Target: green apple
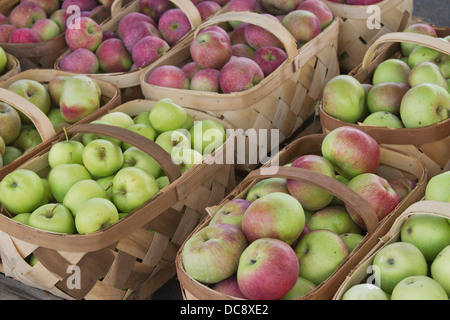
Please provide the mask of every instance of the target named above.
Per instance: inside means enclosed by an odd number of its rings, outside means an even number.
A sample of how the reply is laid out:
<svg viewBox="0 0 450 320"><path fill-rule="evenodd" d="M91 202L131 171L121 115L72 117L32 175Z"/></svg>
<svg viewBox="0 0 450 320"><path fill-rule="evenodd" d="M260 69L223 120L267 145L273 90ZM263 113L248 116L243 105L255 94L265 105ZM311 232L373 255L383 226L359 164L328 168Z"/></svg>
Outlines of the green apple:
<svg viewBox="0 0 450 320"><path fill-rule="evenodd" d="M399 59L391 58L393 59L388 59L379 64L376 68L373 75L372 82L373 85L384 82L401 82L407 84L409 84L408 80L411 70L410 66L406 63Z"/></svg>
<svg viewBox="0 0 450 320"><path fill-rule="evenodd" d="M190 133L186 130L177 129L173 130L166 131L158 135L158 136L154 142L163 148L163 149L171 155L174 147L178 146L184 148L191 149Z"/></svg>
<svg viewBox="0 0 450 320"><path fill-rule="evenodd" d="M123 163L123 156L122 149L116 144L104 139L96 139L87 144L84 148L82 158L85 166L92 176L97 178L101 177L105 177L115 173L122 167Z"/></svg>
<svg viewBox="0 0 450 320"><path fill-rule="evenodd" d="M58 142L52 146L48 154L48 161L51 168L53 168L57 165L65 163L72 163L83 164L82 153L83 155L84 146L80 141L66 139L66 140Z"/></svg>
<svg viewBox="0 0 450 320"><path fill-rule="evenodd" d="M281 300L290 300L297 299L305 295L311 291L316 287L316 285L310 281L305 279L301 277L298 277L296 284L294 286Z"/></svg>
<svg viewBox="0 0 450 320"><path fill-rule="evenodd" d="M447 300L449 299L444 289L438 282L427 276L423 275L424 276L411 276L404 279L399 282L394 288L391 295L391 300Z"/></svg>
<svg viewBox="0 0 450 320"><path fill-rule="evenodd" d="M185 121L181 127L183 129L190 130L194 124L194 120L193 116L192 116L188 114L187 115L186 119Z"/></svg>
<svg viewBox="0 0 450 320"><path fill-rule="evenodd" d="M135 124L131 116L123 112L119 111L115 111L107 114L101 117L100 120L104 121L114 126L117 126L123 128L128 128L134 124Z"/></svg>
<svg viewBox="0 0 450 320"><path fill-rule="evenodd" d="M368 125L381 127L396 128L402 128L404 127L402 122L398 116L394 114L387 111L380 111L372 113L363 120L363 124Z"/></svg>
<svg viewBox="0 0 450 320"><path fill-rule="evenodd" d="M367 101L368 111L372 113L380 111L387 111L394 114L398 115L400 112L400 107L402 99L406 92L410 89L410 85L400 82L384 82L374 85L370 91L367 97Z"/></svg>
<svg viewBox="0 0 450 320"><path fill-rule="evenodd" d="M53 232L69 234L75 233L75 226L74 219L69 209L62 205L58 203L49 203L41 206L32 212L29 218L28 225L32 227Z"/></svg>
<svg viewBox="0 0 450 320"><path fill-rule="evenodd" d="M44 196L44 186L39 176L33 171L26 169L18 169L6 175L0 183L0 201L3 205L10 213L15 214L31 212L37 208L41 203Z"/></svg>
<svg viewBox="0 0 450 320"><path fill-rule="evenodd" d="M423 46L418 46L413 50L409 56L408 61L409 68L413 68L420 63L426 61L434 63L437 65L443 77L446 79L450 78L450 56L442 52L438 51L434 49Z"/></svg>
<svg viewBox="0 0 450 320"><path fill-rule="evenodd" d="M338 75L329 81L325 86L323 92L323 110L328 114L344 122L355 123L361 118L365 108L365 92L363 87L359 81L352 77L347 75Z"/></svg>
<svg viewBox="0 0 450 320"><path fill-rule="evenodd" d="M134 124L127 128L127 129L141 135L146 138L147 138L152 141L154 141L157 134L156 133L152 126L143 124ZM126 150L131 147L131 145L127 143L123 142L122 143L122 150Z"/></svg>
<svg viewBox="0 0 450 320"><path fill-rule="evenodd" d="M23 224L28 225L29 218L31 215L31 213L21 213L16 215L11 219L18 222L19 222Z"/></svg>
<svg viewBox="0 0 450 320"><path fill-rule="evenodd" d="M139 113L133 118L134 123L137 124L142 124L151 125L149 118L150 112L151 111L143 111Z"/></svg>
<svg viewBox="0 0 450 320"><path fill-rule="evenodd" d="M112 193L112 187L114 176L115 175L112 175L108 176L99 178L96 180L99 185L106 191L108 196Z"/></svg>
<svg viewBox="0 0 450 320"><path fill-rule="evenodd" d="M52 193L51 192L50 184L47 178L41 178L44 188L44 196L42 200L42 205L53 202L54 201L54 197Z"/></svg>
<svg viewBox="0 0 450 320"><path fill-rule="evenodd" d="M312 215L307 224L310 230L322 229L326 229L334 232L338 234L347 233L354 233L361 234L362 232L361 228L354 222L352 218L346 210L345 207L339 206L329 206L317 211Z"/></svg>
<svg viewBox="0 0 450 320"><path fill-rule="evenodd" d="M138 167L145 170L149 173L156 179L161 175L162 169L161 167L155 159L140 149L136 147L130 147L123 152L123 164L122 168L131 167Z"/></svg>
<svg viewBox="0 0 450 320"><path fill-rule="evenodd" d="M160 100L155 103L149 115L149 119L151 124L154 129L160 133L165 131L174 130L182 127L185 122L187 117L187 113L182 107L175 103L169 98L165 98Z"/></svg>
<svg viewBox="0 0 450 320"><path fill-rule="evenodd" d="M448 223L446 218L438 216L416 213L410 217L403 225L401 229L401 240L415 245L422 253L427 261L427 262L431 263L442 250L444 248L450 244L450 224Z"/></svg>
<svg viewBox="0 0 450 320"><path fill-rule="evenodd" d="M295 248L295 252L297 256L300 266L299 276L304 278L318 285L328 278L340 265L348 255L348 250L346 245L339 235L329 230L319 229L310 232L303 236Z"/></svg>
<svg viewBox="0 0 450 320"><path fill-rule="evenodd" d="M50 95L47 89L44 85L37 81L29 79L19 79L10 85L7 89L13 92L24 98L33 104L46 114L49 112L51 105L51 100ZM22 123L30 123L32 122L30 118L20 111L19 113Z"/></svg>
<svg viewBox="0 0 450 320"><path fill-rule="evenodd" d="M367 98L370 91L373 87L373 85L371 84L366 83L362 83L363 88L364 90L365 96L365 100L363 112L360 118L359 117L359 121L361 121L366 118L369 114L369 112L367 102Z"/></svg>
<svg viewBox="0 0 450 320"><path fill-rule="evenodd" d="M437 37L436 31L431 25L424 23L414 23L404 29L404 33L405 32L415 33L427 35L433 37ZM401 42L400 45L403 56L408 57L413 50L415 48L419 45L407 42Z"/></svg>
<svg viewBox="0 0 450 320"><path fill-rule="evenodd" d="M349 253L353 251L356 247L364 238L364 237L362 234L358 233L344 233L339 235L343 240L347 247L349 251Z"/></svg>
<svg viewBox="0 0 450 320"><path fill-rule="evenodd" d="M18 112L12 107L4 102L0 102L0 135L3 139L6 145L11 144L18 136L21 130L21 119Z"/></svg>
<svg viewBox="0 0 450 320"><path fill-rule="evenodd" d="M423 61L425 62L418 63L411 71L409 78L409 83L411 87L423 83L434 83L442 87L446 90L448 89L448 85L446 80L443 76L439 68L435 63L427 61Z"/></svg>
<svg viewBox="0 0 450 320"><path fill-rule="evenodd" d="M18 158L23 154L21 150L19 148L12 146L5 146L5 150L3 156L3 164L6 165L11 163Z"/></svg>
<svg viewBox="0 0 450 320"><path fill-rule="evenodd" d="M267 178L257 182L251 187L246 196L246 200L250 201L254 201L270 193L277 192L281 192L289 194L286 183L286 179L275 177Z"/></svg>
<svg viewBox="0 0 450 320"><path fill-rule="evenodd" d="M119 170L115 176L113 181L112 192L112 200L119 210L127 213L131 212L139 207L155 196L160 191L154 177L146 171L137 167L127 167Z"/></svg>
<svg viewBox="0 0 450 320"><path fill-rule="evenodd" d="M79 234L86 234L94 232L105 228L119 221L119 214L117 209L115 205L110 201L106 199L102 198L91 198L79 206L76 213L75 218L75 227Z"/></svg>
<svg viewBox="0 0 450 320"><path fill-rule="evenodd" d="M0 156L3 156L5 151L5 147L6 147L5 143L2 137L0 135Z"/></svg>
<svg viewBox="0 0 450 320"><path fill-rule="evenodd" d="M410 276L421 275L427 275L428 269L427 263L425 258L419 249L412 244L405 242L393 242L382 247L375 255L373 261L373 271L376 281L384 291L390 294L396 285L402 280Z"/></svg>
<svg viewBox="0 0 450 320"><path fill-rule="evenodd" d="M192 149L185 149L181 147L175 147L172 151L172 160L174 164L178 165L179 168L181 173L182 174L186 173L189 169L193 167L194 165L202 163L203 159L203 158L202 154Z"/></svg>
<svg viewBox="0 0 450 320"><path fill-rule="evenodd" d="M7 57L6 53L3 48L0 47L0 74L1 74L5 71L7 64Z"/></svg>
<svg viewBox="0 0 450 320"><path fill-rule="evenodd" d="M204 155L209 155L222 146L226 139L226 134L225 129L222 124L218 122L213 120L208 119L206 120L196 121L189 131L190 134L191 148L195 150Z"/></svg>
<svg viewBox="0 0 450 320"><path fill-rule="evenodd" d="M431 178L428 182L426 186L425 193L425 200L431 200L445 202L449 202L450 198L450 171L446 171L436 175Z"/></svg>
<svg viewBox="0 0 450 320"><path fill-rule="evenodd" d="M118 139L102 135L95 134L91 133L84 133L83 132L81 141L86 147L86 145L94 140L98 139L102 139L110 141L120 146L122 145L122 142ZM102 120L95 120L90 123L95 124L96 124L113 125L103 120Z"/></svg>
<svg viewBox="0 0 450 320"><path fill-rule="evenodd" d="M51 169L48 175L48 179L50 186L51 191L54 197L57 202L62 203L67 192L73 184L77 183L76 182L88 179L93 179L86 167L80 164L60 164Z"/></svg>
<svg viewBox="0 0 450 320"><path fill-rule="evenodd" d="M423 83L412 88L405 94L401 103L400 112L400 117L406 128L415 128L427 126L440 122L449 118L450 114L450 93L438 85L430 83Z"/></svg>
<svg viewBox="0 0 450 320"><path fill-rule="evenodd" d="M170 184L170 182L167 176L161 176L157 178L156 181L157 184L159 189L162 190L162 189Z"/></svg>
<svg viewBox="0 0 450 320"><path fill-rule="evenodd" d="M385 292L379 287L375 285L367 283L361 283L351 287L342 295L341 300L390 300L389 294Z"/></svg>
<svg viewBox="0 0 450 320"><path fill-rule="evenodd" d="M92 198L103 198L107 199L107 191L96 181L92 179L87 179L74 183L67 192L65 196L63 201L63 205L70 210L70 211L75 217L78 207L86 201Z"/></svg>
<svg viewBox="0 0 450 320"><path fill-rule="evenodd" d="M25 151L33 148L42 143L42 139L37 129L33 127L29 128L25 127L21 131L19 135L16 139L11 145L22 150L26 153Z"/></svg>
<svg viewBox="0 0 450 320"><path fill-rule="evenodd" d="M51 108L47 116L54 127L55 127L61 124L67 124L62 116L61 109L59 108Z"/></svg>
<svg viewBox="0 0 450 320"><path fill-rule="evenodd" d="M430 269L431 277L439 283L445 290L448 296L450 297L450 245L444 248L437 256L432 263Z"/></svg>

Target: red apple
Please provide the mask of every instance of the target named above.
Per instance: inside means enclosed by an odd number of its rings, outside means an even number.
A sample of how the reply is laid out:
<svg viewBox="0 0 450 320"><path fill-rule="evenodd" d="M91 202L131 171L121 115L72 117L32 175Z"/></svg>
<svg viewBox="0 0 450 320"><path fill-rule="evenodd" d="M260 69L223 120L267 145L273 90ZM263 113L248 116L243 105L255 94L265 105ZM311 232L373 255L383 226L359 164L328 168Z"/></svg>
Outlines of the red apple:
<svg viewBox="0 0 450 320"><path fill-rule="evenodd" d="M259 1L257 0L230 0L226 8L227 13L228 12L245 12L243 11L255 12L260 8ZM246 22L238 21L229 21L230 27L231 25L234 29L241 24L245 23Z"/></svg>
<svg viewBox="0 0 450 320"><path fill-rule="evenodd" d="M242 222L243 216L245 212L252 202L244 199L240 199L236 198L229 201L225 204L216 212L214 216L209 223L209 225L218 224L230 224L235 226L241 229Z"/></svg>
<svg viewBox="0 0 450 320"><path fill-rule="evenodd" d="M171 46L178 42L182 38L189 32L193 29L192 28L189 20L185 13L179 8L176 8L168 10L162 14L158 22L158 28L164 40Z"/></svg>
<svg viewBox="0 0 450 320"><path fill-rule="evenodd" d="M13 26L9 24L3 24L5 25L0 25L0 43L7 43L11 34L16 28Z"/></svg>
<svg viewBox="0 0 450 320"><path fill-rule="evenodd" d="M219 85L220 71L216 69L210 68L205 68L195 73L190 82L190 89L193 90L213 92L219 92Z"/></svg>
<svg viewBox="0 0 450 320"><path fill-rule="evenodd" d="M221 70L220 79L220 87L224 93L237 92L243 91L248 89L259 83L264 77L263 72L256 62L248 58L242 57L233 57L230 61L225 64Z"/></svg>
<svg viewBox="0 0 450 320"><path fill-rule="evenodd" d="M140 20L130 23L128 28L124 30L122 38L124 45L130 54L133 52L134 45L143 38L147 36L151 36L160 37L161 35L157 28L150 23L145 21L138 21Z"/></svg>
<svg viewBox="0 0 450 320"><path fill-rule="evenodd" d="M9 23L8 18L8 17L3 14L0 13L0 25L7 24Z"/></svg>
<svg viewBox="0 0 450 320"><path fill-rule="evenodd" d="M246 297L244 296L239 288L236 274L235 274L230 277L219 282L214 285L210 288L216 291L236 298L246 299Z"/></svg>
<svg viewBox="0 0 450 320"><path fill-rule="evenodd" d="M242 43L238 43L233 45L232 46L232 56L239 57L241 57L252 58L253 54L254 54L255 50L246 44Z"/></svg>
<svg viewBox="0 0 450 320"><path fill-rule="evenodd" d="M71 14L66 12L66 10L62 9L60 9L55 11L50 15L49 19L57 23L61 31L65 31L67 28L67 21Z"/></svg>
<svg viewBox="0 0 450 320"><path fill-rule="evenodd" d="M245 29L249 24L245 22L242 22L232 30L229 36L230 36L230 41L232 45L240 43L247 44L245 39L244 34Z"/></svg>
<svg viewBox="0 0 450 320"><path fill-rule="evenodd" d="M154 21L158 21L160 17L163 13L171 8L171 2L168 0L139 0L139 7L140 13L142 13L146 15L151 17Z"/></svg>
<svg viewBox="0 0 450 320"><path fill-rule="evenodd" d="M96 55L99 62L100 70L106 73L123 72L129 71L133 63L130 55L127 51L121 39L109 39L102 42L96 51Z"/></svg>
<svg viewBox="0 0 450 320"><path fill-rule="evenodd" d="M42 7L35 3L29 2L21 3L12 9L9 15L9 23L17 28L31 28L36 21L47 18L47 15Z"/></svg>
<svg viewBox="0 0 450 320"><path fill-rule="evenodd" d="M36 4L42 7L47 15L48 16L49 16L55 11L59 9L60 9L60 5L59 0L21 0L20 2L22 3L31 2Z"/></svg>
<svg viewBox="0 0 450 320"><path fill-rule="evenodd" d="M155 27L157 27L157 25L153 19L151 17L139 12L132 12L127 14L120 20L117 31L119 37L123 39L124 32L129 28L131 24L137 21L144 21L150 23Z"/></svg>
<svg viewBox="0 0 450 320"><path fill-rule="evenodd" d="M248 24L244 31L244 36L246 43L255 49L266 46L271 46L281 48L283 48L283 45L279 39L273 34L269 31L259 26L251 24ZM271 18L279 23L279 20L275 17L269 14L261 14Z"/></svg>
<svg viewBox="0 0 450 320"><path fill-rule="evenodd" d="M85 48L90 50L94 52L98 47L102 41L103 35L102 29L99 24L92 19L88 17L80 17L79 22L80 28L68 28L65 33L65 39L67 44L69 48L73 51L79 48Z"/></svg>
<svg viewBox="0 0 450 320"><path fill-rule="evenodd" d="M319 20L312 12L304 10L296 10L289 13L283 18L282 23L284 27L288 30L297 41L301 43L305 43L316 37L321 31L321 24Z"/></svg>
<svg viewBox="0 0 450 320"><path fill-rule="evenodd" d="M378 3L384 0L347 0L346 3L348 5L370 5Z"/></svg>
<svg viewBox="0 0 450 320"><path fill-rule="evenodd" d="M261 69L266 77L273 72L288 58L287 53L283 50L279 48L271 46L266 46L259 48L255 51L251 57L261 68Z"/></svg>
<svg viewBox="0 0 450 320"><path fill-rule="evenodd" d="M137 68L140 68L149 64L156 60L160 57L171 48L166 41L159 37L155 36L146 36L141 39L134 45L132 53L132 57L133 61Z"/></svg>
<svg viewBox="0 0 450 320"><path fill-rule="evenodd" d="M191 79L193 75L197 72L202 69L202 68L198 66L195 62L192 61L187 63L181 67L181 70L185 72L189 79Z"/></svg>
<svg viewBox="0 0 450 320"><path fill-rule="evenodd" d="M211 68L220 69L231 59L231 43L228 35L225 36L223 33L212 30L210 30L197 35L192 41L190 45L190 53L193 60L200 68Z"/></svg>
<svg viewBox="0 0 450 320"><path fill-rule="evenodd" d="M59 64L59 68L62 70L71 72L91 74L99 72L99 63L96 54L89 50L84 48L79 48L62 58Z"/></svg>
<svg viewBox="0 0 450 320"><path fill-rule="evenodd" d="M38 35L40 37L41 41L45 41L54 38L59 35L61 31L57 23L50 19L40 19L33 25L31 29L35 31Z"/></svg>
<svg viewBox="0 0 450 320"><path fill-rule="evenodd" d="M90 11L94 9L94 8L98 6L98 4L97 0L64 0L61 6L61 8L65 10L70 6L74 5L79 7L80 9L80 11Z"/></svg>
<svg viewBox="0 0 450 320"><path fill-rule="evenodd" d="M150 84L165 87L183 89L189 89L190 82L188 78L184 72L178 67L169 65L164 65L155 69L149 76L147 82Z"/></svg>
<svg viewBox="0 0 450 320"><path fill-rule="evenodd" d="M401 201L415 188L416 184L416 182L406 177L397 177L399 178L395 178L388 181L390 186L392 187L397 194L399 198L399 201Z"/></svg>
<svg viewBox="0 0 450 320"><path fill-rule="evenodd" d="M41 40L38 34L33 30L29 28L18 28L11 33L8 40L9 43L37 43L41 42Z"/></svg>
<svg viewBox="0 0 450 320"><path fill-rule="evenodd" d="M285 14L295 10L295 8L304 0L261 0L262 7L268 12L272 14Z"/></svg>
<svg viewBox="0 0 450 320"><path fill-rule="evenodd" d="M121 38L114 32L109 30L104 30L103 33L103 37L102 41L103 41L113 38L117 39Z"/></svg>
<svg viewBox="0 0 450 320"><path fill-rule="evenodd" d="M206 0L201 2L196 5L196 7L199 12L202 19L203 20L205 20L217 12L221 9L221 6L216 2L210 0Z"/></svg>
<svg viewBox="0 0 450 320"><path fill-rule="evenodd" d="M319 0L307 0L302 2L301 2L298 6L296 10L304 10L309 11L315 15L319 20L320 21L321 29L323 30L333 22L334 16L332 12L328 6L323 2Z"/></svg>

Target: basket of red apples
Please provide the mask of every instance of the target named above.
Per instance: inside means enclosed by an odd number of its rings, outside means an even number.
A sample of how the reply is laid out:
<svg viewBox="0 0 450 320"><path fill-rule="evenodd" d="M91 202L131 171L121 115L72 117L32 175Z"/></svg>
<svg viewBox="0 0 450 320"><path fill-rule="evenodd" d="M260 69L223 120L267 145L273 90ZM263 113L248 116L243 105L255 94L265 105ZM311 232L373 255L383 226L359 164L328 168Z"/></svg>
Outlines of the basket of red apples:
<svg viewBox="0 0 450 320"><path fill-rule="evenodd" d="M395 218L411 204L421 199L424 194L427 172L421 161L407 154L379 146L375 140L360 130L350 127L341 127L327 134L309 135L295 140L266 164L250 173L219 205L207 209L209 214L184 243L177 256L177 273L185 299L275 299L329 300L349 273L368 253L378 242L379 237L388 232Z"/></svg>
<svg viewBox="0 0 450 320"><path fill-rule="evenodd" d="M21 61L22 69L35 68L53 68L54 62L67 48L65 40L65 32L68 27L68 22L73 21L78 15L85 16L89 16L104 7L98 0L67 0L63 1L55 0L30 0L24 1L10 0L8 1L2 1L2 6L0 10L0 46L7 52L18 58ZM77 6L79 10L74 11L67 9L71 6Z"/></svg>
<svg viewBox="0 0 450 320"><path fill-rule="evenodd" d="M450 95L448 91L448 80L450 76L450 43L442 38L450 33L442 33L438 35L432 26L420 23L412 25L408 32L386 34L379 38L367 52L361 65L348 75L342 75L333 79L325 86L323 102L320 113L320 119L324 129L328 130L347 125L358 127L372 136L380 143L410 153L425 162L431 177L448 168L450 156ZM425 31L432 35L424 35ZM340 94L345 92L345 98Z"/></svg>
<svg viewBox="0 0 450 320"><path fill-rule="evenodd" d="M423 200L413 204L398 217L390 230L371 251L354 269L351 274L341 285L332 299L337 300L448 300L450 296L450 206L448 200L450 184L450 172L446 172L434 177L430 181L430 189L427 184L426 194L436 200L427 200L427 195ZM440 197L444 188L447 192L446 198ZM448 177L439 177L444 174Z"/></svg>
<svg viewBox="0 0 450 320"><path fill-rule="evenodd" d="M143 72L141 78L142 92L146 98L153 99L168 96L179 102L187 102L194 108L212 113L229 121L237 128L257 130L278 129L280 143L291 135L314 113L316 101L321 97L322 86L330 79L339 73L336 52L338 22L331 16L327 26L322 30L319 19L310 11L302 10L294 10L287 14L283 20L267 13L231 11L233 1L229 1L226 12L214 16L203 23L177 51L164 57ZM257 141L247 140L250 146L258 145ZM269 149L275 147L269 143Z"/></svg>
<svg viewBox="0 0 450 320"><path fill-rule="evenodd" d="M365 53L373 42L382 35L393 32L402 32L411 22L413 11L413 0L322 0L331 10L335 16L340 18L340 26L338 51L339 63L342 71L347 72L351 71L359 65L364 57Z"/></svg>

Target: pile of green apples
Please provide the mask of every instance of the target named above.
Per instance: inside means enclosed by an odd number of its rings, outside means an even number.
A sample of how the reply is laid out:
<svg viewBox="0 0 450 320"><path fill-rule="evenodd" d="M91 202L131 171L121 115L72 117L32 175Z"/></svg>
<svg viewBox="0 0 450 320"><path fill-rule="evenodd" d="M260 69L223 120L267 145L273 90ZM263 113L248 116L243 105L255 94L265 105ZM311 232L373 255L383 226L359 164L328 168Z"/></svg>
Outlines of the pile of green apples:
<svg viewBox="0 0 450 320"><path fill-rule="evenodd" d="M29 79L19 79L10 84L7 89L27 100L38 108L48 117L56 132L60 131L63 127L78 121L97 110L101 105L101 90L98 84L90 78L84 75L75 75L73 76L57 76L51 80L48 84L44 84L35 80ZM42 142L39 131L28 116L6 103L0 102L0 167L10 163ZM78 93L83 91L83 95Z"/></svg>
<svg viewBox="0 0 450 320"><path fill-rule="evenodd" d="M433 125L450 118L450 56L446 54L431 48L414 44L400 42L402 56L398 58L391 58L384 61L377 66L369 83L362 83L348 75L339 75L328 82L324 89L323 110L328 114L342 121L350 123L361 123L372 126L395 128L418 128ZM427 24L419 23L410 26L405 32L423 34L436 38L437 34L434 28ZM442 38L443 44L449 46L450 37Z"/></svg>
<svg viewBox="0 0 450 320"><path fill-rule="evenodd" d="M376 284L368 283L363 283L352 286L342 296L342 300L448 300L450 296L450 219L439 216L416 213L408 218L401 228L399 241L390 243L379 250L374 256L372 264ZM425 191L425 199L450 203L450 170L430 178Z"/></svg>
<svg viewBox="0 0 450 320"><path fill-rule="evenodd" d="M147 153L118 139L89 133L82 133L69 140L66 133L66 139L55 143L48 152L49 173L44 178L28 168L21 168L10 173L0 182L0 202L3 206L3 210L15 220L35 228L54 232L70 234L85 234L97 231L113 224L151 199L163 188L169 184L168 178L160 165ZM155 103L151 110L142 112L134 117L120 111L108 113L94 123L120 127L134 132L157 143L172 156L172 161L177 164L182 174L194 165L202 162L206 152L213 152L212 144L218 147L223 144L225 137L225 129L221 123L210 120L195 121L183 108L168 99L164 99ZM218 138L220 134L220 140L210 141L210 137Z"/></svg>
<svg viewBox="0 0 450 320"><path fill-rule="evenodd" d="M246 193L225 203L214 215L208 224L186 241L182 250L182 262L186 273L194 279L218 292L239 298L276 300L300 298L330 277L354 249L359 245L366 235L366 225L345 202L313 183L281 178L274 176L257 181ZM322 141L322 154L307 154L299 157L286 166L311 170L342 182L366 200L377 215L379 221L393 210L402 198L414 188L414 181L404 178L396 178L388 181L375 173L379 165L379 146L374 139L359 129L348 127L341 127L330 132Z"/></svg>

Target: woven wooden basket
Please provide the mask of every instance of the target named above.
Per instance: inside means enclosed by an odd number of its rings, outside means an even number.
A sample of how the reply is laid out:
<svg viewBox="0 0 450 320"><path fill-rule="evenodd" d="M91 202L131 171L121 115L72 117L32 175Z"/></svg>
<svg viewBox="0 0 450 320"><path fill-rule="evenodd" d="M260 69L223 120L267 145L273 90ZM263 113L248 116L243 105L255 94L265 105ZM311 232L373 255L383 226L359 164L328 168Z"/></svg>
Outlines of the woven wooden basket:
<svg viewBox="0 0 450 320"><path fill-rule="evenodd" d="M374 41L382 35L393 32L401 32L410 24L413 11L413 0L385 0L375 5L380 9L379 23L381 27L372 29L368 27L368 19L374 20L370 17L375 13L367 9L371 6L360 6L335 3L326 0L322 0L330 8L334 15L340 18L338 54L340 67L343 72L348 72L352 70L360 64L366 51Z"/></svg>
<svg viewBox="0 0 450 320"><path fill-rule="evenodd" d="M217 211L227 202L235 198L245 198L246 193L258 180L271 177L279 177L297 179L313 183L325 189L352 207L358 209L358 213L364 220L367 227L367 233L361 242L347 257L333 274L309 293L299 299L304 300L330 300L350 270L376 245L378 238L387 232L392 224L394 219L410 205L423 197L427 173L426 169L421 161L409 155L385 148L381 148L381 165L376 173L387 179L392 179L397 177L406 176L416 180L417 185L397 206L389 215L379 222L373 210L367 202L355 192L336 180L309 170L284 166L302 155L311 154L321 155L321 143L325 134L314 134L297 139L285 148L269 162L259 169L253 171L218 205L207 209L209 216L193 231L191 235L207 225ZM183 268L182 259L182 246L177 255L177 273L181 286L183 297L187 300L232 299L236 298L215 291L190 277ZM261 171L265 169L270 169L270 171Z"/></svg>
<svg viewBox="0 0 450 320"><path fill-rule="evenodd" d="M141 77L141 86L143 95L149 99L157 99L168 96L178 103L187 103L193 108L209 112L232 123L235 127L243 130L252 129L258 131L262 129L270 130L274 129L279 131L279 139L276 143L280 143L293 134L303 123L307 119L314 114L316 102L320 99L323 87L331 78L339 74L339 68L337 58L337 51L338 21L336 20L320 34L299 49L295 40L292 36L282 25L263 15L247 12L225 12L210 18L192 33L190 41L186 41L177 51L160 59L157 64L145 70ZM202 28L234 20L245 21L260 26L273 33L283 44L289 57L280 67L255 86L245 91L224 94L191 90L185 90L161 87L148 84L147 80L150 73L157 67L163 65L183 65L190 60L189 44ZM243 132L249 150L257 150L259 142L247 138ZM240 166L243 170L250 170L257 164L249 164L246 159L246 165ZM275 142L267 144L267 150L273 150Z"/></svg>
<svg viewBox="0 0 450 320"><path fill-rule="evenodd" d="M450 165L450 118L437 124L425 127L412 129L404 128L390 128L362 125L361 123L353 124L344 122L330 116L321 107L320 112L320 120L325 132L332 130L340 126L352 126L357 127L370 135L381 144L406 152L422 160L428 168L428 178L448 169ZM362 83L370 83L372 78L373 72L380 63L392 57L400 57L400 42L404 41L431 47L439 51L450 54L450 44L443 42L442 40L418 34L405 33L400 32L385 35L376 40L369 49L366 54L361 65L349 74ZM447 33L450 34L450 28Z"/></svg>
<svg viewBox="0 0 450 320"><path fill-rule="evenodd" d="M94 80L99 84L102 93L101 102L101 106L99 109L78 122L79 123L89 122L99 117L104 114L109 110L120 105L121 103L121 95L119 89L114 85L98 79ZM29 69L8 78L1 82L0 83L0 88L6 89L14 82L21 79L29 79L37 81L41 83L46 84L55 77L59 75L75 75L72 73L51 69ZM43 114L39 117L40 121L34 123L38 131L42 132L41 136L45 142L56 135L55 129L45 114ZM29 151L27 156L23 156L17 159L12 163L4 167L0 168L0 179L1 179L18 165L22 163L30 156L40 151L45 145L40 146L40 145ZM32 105L23 103L23 100L20 105L16 103L18 109L22 111L25 109L31 116L38 117L39 110ZM16 97L20 97L14 94L14 98L10 98L13 104ZM74 126L68 124L65 127ZM11 92L7 90L2 90L5 91Z"/></svg>
<svg viewBox="0 0 450 320"><path fill-rule="evenodd" d="M89 74L94 77L114 84L121 89L124 102L136 99L143 98L140 87L140 75L148 66L143 67L126 72L106 73L101 73ZM117 32L117 30L119 23L124 16L132 12L139 12L139 1L134 1L126 3L122 0L116 0L112 3L111 10L111 17L102 22L101 27L103 31L110 31ZM176 0L170 0L174 5L183 10L190 22L192 29L198 28L202 20L200 15L194 4L190 1ZM61 60L71 52L70 50L65 50L63 54L57 58L54 64L54 69L60 69L59 65ZM168 52L175 50L174 47L180 44L175 44ZM182 38L179 43L184 41Z"/></svg>
<svg viewBox="0 0 450 320"><path fill-rule="evenodd" d="M400 241L400 232L403 225L413 214L422 214L443 217L450 220L450 203L428 200L422 200L413 204L404 211L396 220L392 227L386 235L380 239L377 244L360 263L356 266L342 283L333 297L333 300L341 300L346 291L355 285L366 282L369 283L373 283L367 281L371 275L370 268L377 252L378 252L384 247L389 244Z"/></svg>
<svg viewBox="0 0 450 320"><path fill-rule="evenodd" d="M12 55L8 53L6 53L7 57L7 64L4 71L2 75L0 75L0 81L3 81L21 72L21 68L20 63L18 59Z"/></svg>
<svg viewBox="0 0 450 320"><path fill-rule="evenodd" d="M234 187L234 178L232 165L207 164L205 159L203 163L194 166L181 176L178 168L172 161L169 154L152 141L129 130L107 125L82 123L68 128L67 133L71 139L81 139L80 133L91 133L108 136L119 139L139 148L153 157L161 166L166 173L171 183L146 203L113 225L94 233L67 235L44 231L16 222L5 215L0 215L0 249L5 275L15 278L25 284L45 290L55 295L66 299L107 300L150 299L153 293L176 274L174 262L177 250L202 217L205 206L223 196L228 188ZM20 167L30 169L45 178L49 170L48 152L53 144L66 138L61 135L47 143L47 148ZM68 267L80 267L80 288L71 288L69 284L71 275ZM131 113L149 108L149 102L123 105L121 110L126 110ZM35 255L39 262L32 267L28 261L31 254ZM192 111L198 119L209 116ZM224 151L227 143L219 149Z"/></svg>

